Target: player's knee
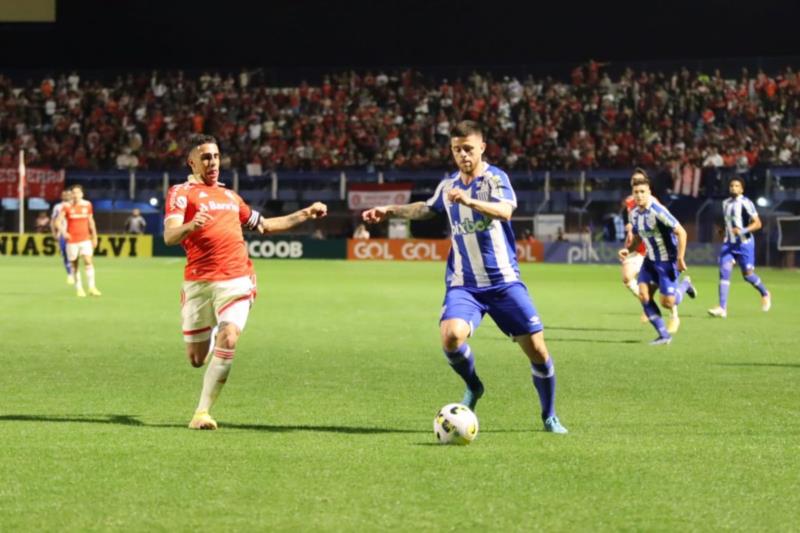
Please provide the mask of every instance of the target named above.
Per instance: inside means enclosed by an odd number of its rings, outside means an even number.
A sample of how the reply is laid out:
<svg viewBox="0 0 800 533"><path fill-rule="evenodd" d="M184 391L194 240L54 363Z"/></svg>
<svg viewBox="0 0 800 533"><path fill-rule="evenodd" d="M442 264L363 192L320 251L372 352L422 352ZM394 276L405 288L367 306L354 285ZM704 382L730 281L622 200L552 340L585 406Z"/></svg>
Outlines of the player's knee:
<svg viewBox="0 0 800 533"><path fill-rule="evenodd" d="M469 334L469 327L465 325L456 323L450 323L446 324L443 324L441 330L442 343L445 349L450 350L454 350L466 341Z"/></svg>
<svg viewBox="0 0 800 533"><path fill-rule="evenodd" d="M672 296L662 295L661 300L661 305L666 308L670 309L674 306L675 298Z"/></svg>
<svg viewBox="0 0 800 533"><path fill-rule="evenodd" d="M220 324L216 345L221 348L228 349L232 349L236 347L236 344L241 333L238 327L231 323L226 323L224 322Z"/></svg>
<svg viewBox="0 0 800 533"><path fill-rule="evenodd" d="M643 291L640 290L639 297L640 302L643 304L647 304L650 300L650 295L648 290Z"/></svg>
<svg viewBox="0 0 800 533"><path fill-rule="evenodd" d="M742 274L743 278L747 279L746 278L753 275L754 274L754 270L752 269L749 270L743 271Z"/></svg>

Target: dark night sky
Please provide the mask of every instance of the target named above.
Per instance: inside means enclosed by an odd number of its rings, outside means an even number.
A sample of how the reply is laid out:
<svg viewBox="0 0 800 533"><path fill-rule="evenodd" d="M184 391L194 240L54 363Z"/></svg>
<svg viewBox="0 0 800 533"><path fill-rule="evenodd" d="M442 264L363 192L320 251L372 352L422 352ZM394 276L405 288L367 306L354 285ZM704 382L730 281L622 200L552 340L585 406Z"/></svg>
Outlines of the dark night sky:
<svg viewBox="0 0 800 533"><path fill-rule="evenodd" d="M268 66L509 65L582 61L591 57L604 60L628 60L791 55L800 56L800 39L796 38L800 11L797 1L661 1L617 2L603 0L585 4L562 1L454 1L380 0L354 2L223 0L217 2L199 1L58 0L57 23L49 25L0 25L0 64L3 68L208 67Z"/></svg>

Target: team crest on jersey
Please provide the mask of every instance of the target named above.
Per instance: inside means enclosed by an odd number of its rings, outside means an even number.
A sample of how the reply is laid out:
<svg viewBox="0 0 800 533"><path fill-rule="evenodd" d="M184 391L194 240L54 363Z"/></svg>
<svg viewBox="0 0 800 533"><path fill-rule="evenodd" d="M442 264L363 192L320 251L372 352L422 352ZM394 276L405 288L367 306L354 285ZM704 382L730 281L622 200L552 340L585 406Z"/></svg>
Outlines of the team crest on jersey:
<svg viewBox="0 0 800 533"><path fill-rule="evenodd" d="M483 178L479 184L476 193L476 198L481 201L489 201L490 197L491 189L491 185L488 179Z"/></svg>

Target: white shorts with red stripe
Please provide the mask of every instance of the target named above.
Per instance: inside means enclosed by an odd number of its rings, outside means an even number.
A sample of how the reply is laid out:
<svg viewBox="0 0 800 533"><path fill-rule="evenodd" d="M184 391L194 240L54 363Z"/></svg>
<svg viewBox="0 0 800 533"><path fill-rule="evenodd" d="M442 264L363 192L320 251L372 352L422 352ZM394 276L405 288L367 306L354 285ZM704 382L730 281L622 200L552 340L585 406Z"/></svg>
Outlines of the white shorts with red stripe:
<svg viewBox="0 0 800 533"><path fill-rule="evenodd" d="M200 342L209 339L212 328L219 322L227 322L236 325L240 331L244 329L252 303L256 295L255 276L245 276L222 281L184 281L181 293L182 321L183 334L185 342Z"/></svg>

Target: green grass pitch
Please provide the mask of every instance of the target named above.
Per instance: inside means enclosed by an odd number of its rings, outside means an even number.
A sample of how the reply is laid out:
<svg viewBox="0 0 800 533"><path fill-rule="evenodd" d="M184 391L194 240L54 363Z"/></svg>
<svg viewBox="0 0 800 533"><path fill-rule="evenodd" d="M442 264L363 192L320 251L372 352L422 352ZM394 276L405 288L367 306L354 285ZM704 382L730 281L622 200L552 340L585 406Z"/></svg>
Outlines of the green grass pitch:
<svg viewBox="0 0 800 533"><path fill-rule="evenodd" d="M438 407L461 398L462 384L440 353L437 324L443 293L443 263L360 263L340 261L258 261L259 296L239 345L231 376L213 412L221 426L217 433L186 430L199 393L203 370L192 369L185 358L179 323L179 292L183 263L180 259L96 260L101 298L76 299L55 259L2 258L0 287L0 530L250 531L255 530L523 530L563 531L633 530L796 530L800 522L800 353L798 346L800 285L797 271L758 270L774 297L772 312L761 313L757 291L735 276L727 320L707 318L704 311L716 302L716 269L691 269L701 295L681 306L682 327L670 347L649 347L655 331L639 322L640 307L620 283L618 268L607 266L525 265L522 272L542 317L558 376L558 412L571 434L558 436L541 432L537 401L524 355L487 319L471 341L488 392L477 408L482 431L468 448L435 445L431 422Z"/></svg>

